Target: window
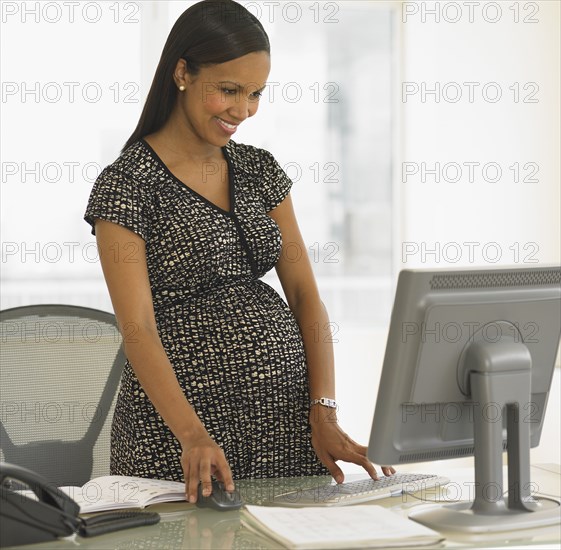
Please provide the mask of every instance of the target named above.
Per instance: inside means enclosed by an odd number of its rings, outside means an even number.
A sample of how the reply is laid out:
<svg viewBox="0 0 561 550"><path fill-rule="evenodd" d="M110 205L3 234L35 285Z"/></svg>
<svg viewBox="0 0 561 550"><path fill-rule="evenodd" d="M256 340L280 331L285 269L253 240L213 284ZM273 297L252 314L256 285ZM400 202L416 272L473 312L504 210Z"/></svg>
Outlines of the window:
<svg viewBox="0 0 561 550"><path fill-rule="evenodd" d="M74 303L111 310L92 235L82 217L92 184L100 170L114 159L136 125L164 43L173 23L190 2L90 2L71 11L67 3L20 3L17 13L4 14L2 45L3 88L2 119L2 308L44 302ZM362 326L387 325L391 305L392 237L393 90L395 13L392 4L360 1L337 2L241 2L263 22L272 43L272 71L256 117L244 123L234 140L270 149L294 182L292 195L307 251L287 250L288 254L308 253L335 330L344 322ZM265 280L280 290L274 271ZM5 48L17 42L23 47Z"/></svg>

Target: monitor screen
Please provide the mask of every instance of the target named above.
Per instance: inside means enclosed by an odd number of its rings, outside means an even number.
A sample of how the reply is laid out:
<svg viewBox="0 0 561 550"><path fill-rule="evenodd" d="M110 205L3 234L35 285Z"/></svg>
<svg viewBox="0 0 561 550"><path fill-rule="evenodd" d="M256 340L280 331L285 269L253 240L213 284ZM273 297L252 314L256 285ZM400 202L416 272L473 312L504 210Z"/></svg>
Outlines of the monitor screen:
<svg viewBox="0 0 561 550"><path fill-rule="evenodd" d="M488 422L502 424L506 450L506 413L497 402L475 402L469 392L469 376L462 370L468 349L474 342L499 343L506 340L522 344L531 356L531 396L519 409L520 420L530 425L531 446L538 445L561 332L561 268L553 267L522 269L518 268L475 270L404 270L399 275L369 446L369 458L375 463L384 465L462 457L474 454L474 418L483 417Z"/></svg>

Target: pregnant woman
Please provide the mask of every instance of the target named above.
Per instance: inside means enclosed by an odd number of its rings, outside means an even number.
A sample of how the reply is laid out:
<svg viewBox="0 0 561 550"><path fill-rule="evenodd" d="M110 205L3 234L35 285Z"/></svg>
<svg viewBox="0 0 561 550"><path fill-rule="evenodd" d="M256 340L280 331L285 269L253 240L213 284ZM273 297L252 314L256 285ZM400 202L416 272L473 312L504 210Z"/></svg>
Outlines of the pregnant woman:
<svg viewBox="0 0 561 550"><path fill-rule="evenodd" d="M344 480L337 459L361 464L373 478L377 473L366 457L366 448L351 440L338 425L336 415L333 355L327 314L320 298L290 199L291 181L269 151L233 141L237 127L255 114L270 71L270 42L261 24L250 12L232 0L205 0L189 7L174 24L164 48L139 123L118 157L98 175L84 216L97 238L104 275L123 337L127 356L112 425L111 473L185 481L189 501L195 502L200 481L208 495L212 475L233 491L235 479L330 474L339 482ZM287 301L260 278L274 267L280 279ZM302 251L297 260L290 260L285 247Z"/></svg>

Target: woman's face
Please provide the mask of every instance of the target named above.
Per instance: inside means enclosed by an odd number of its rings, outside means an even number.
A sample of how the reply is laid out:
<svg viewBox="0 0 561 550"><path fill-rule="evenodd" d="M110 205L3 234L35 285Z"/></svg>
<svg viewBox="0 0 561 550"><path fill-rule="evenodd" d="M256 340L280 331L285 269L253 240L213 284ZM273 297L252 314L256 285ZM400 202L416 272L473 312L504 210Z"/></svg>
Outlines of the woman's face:
<svg viewBox="0 0 561 550"><path fill-rule="evenodd" d="M242 122L256 113L259 105L259 96L265 86L270 70L270 55L266 52L254 52L230 61L201 68L197 76L193 77L185 71L185 61L181 60L178 64L175 75L177 86L182 84L187 88L182 92L178 92L179 109L189 132L198 140L221 148L226 144Z"/></svg>

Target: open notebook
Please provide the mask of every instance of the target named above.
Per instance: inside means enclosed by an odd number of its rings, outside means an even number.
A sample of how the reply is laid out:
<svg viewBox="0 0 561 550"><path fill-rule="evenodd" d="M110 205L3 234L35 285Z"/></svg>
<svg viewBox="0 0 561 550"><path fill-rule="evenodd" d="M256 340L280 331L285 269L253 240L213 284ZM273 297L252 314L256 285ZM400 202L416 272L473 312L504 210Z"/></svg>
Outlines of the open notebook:
<svg viewBox="0 0 561 550"><path fill-rule="evenodd" d="M102 476L91 480L81 487L61 487L59 488L80 505L80 513L90 513L109 510L124 509L140 509L146 506L163 502L185 501L185 484L180 482L124 476Z"/></svg>

